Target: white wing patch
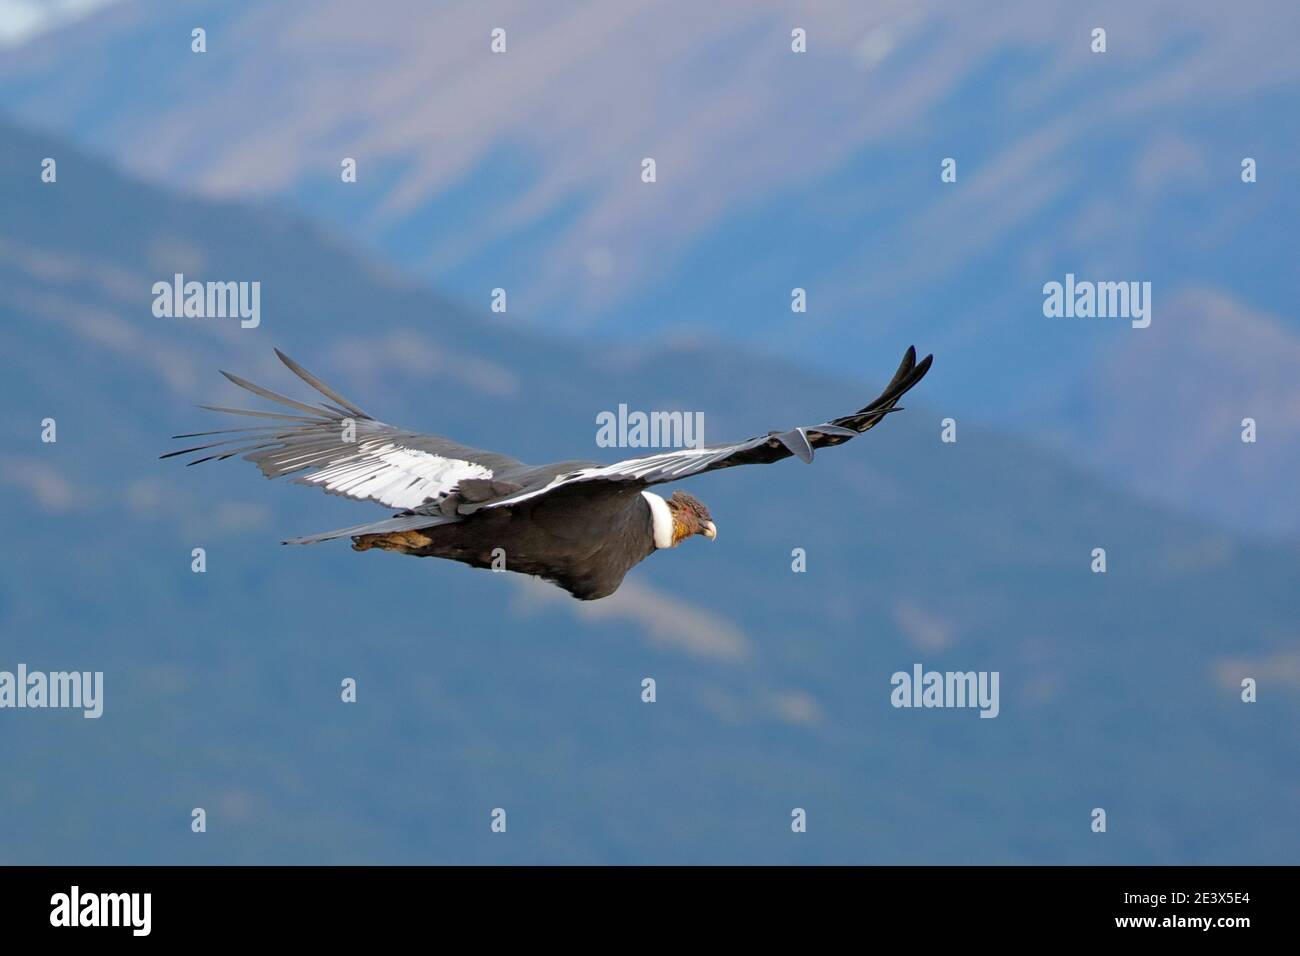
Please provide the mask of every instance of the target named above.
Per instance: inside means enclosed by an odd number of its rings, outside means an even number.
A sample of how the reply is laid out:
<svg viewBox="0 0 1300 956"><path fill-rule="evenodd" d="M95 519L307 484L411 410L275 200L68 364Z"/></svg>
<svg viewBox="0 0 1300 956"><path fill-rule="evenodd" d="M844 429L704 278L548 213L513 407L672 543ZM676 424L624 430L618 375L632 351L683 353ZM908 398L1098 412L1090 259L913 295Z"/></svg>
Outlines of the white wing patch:
<svg viewBox="0 0 1300 956"><path fill-rule="evenodd" d="M330 492L358 500L372 500L396 508L414 508L453 489L464 478L492 478L492 470L480 464L441 456L387 442L383 444L360 442L356 453L296 480L302 483L315 484Z"/></svg>

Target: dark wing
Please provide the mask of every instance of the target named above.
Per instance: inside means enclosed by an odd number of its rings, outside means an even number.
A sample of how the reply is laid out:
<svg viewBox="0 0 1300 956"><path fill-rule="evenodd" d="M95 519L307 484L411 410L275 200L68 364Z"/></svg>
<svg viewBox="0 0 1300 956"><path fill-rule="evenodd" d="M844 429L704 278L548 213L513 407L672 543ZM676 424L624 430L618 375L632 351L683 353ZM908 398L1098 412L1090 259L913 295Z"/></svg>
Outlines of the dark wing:
<svg viewBox="0 0 1300 956"><path fill-rule="evenodd" d="M445 438L404 430L376 420L276 349L277 356L295 374L330 400L317 406L302 403L253 384L230 373L221 372L235 384L301 414L200 406L209 410L271 420L271 424L179 435L175 438L222 436L217 440L160 456L196 455L189 465L238 456L255 463L268 478L301 473L294 481L357 500L370 500L395 508L411 509L439 502L464 482L513 487L506 477L528 469L513 458L457 444Z"/></svg>
<svg viewBox="0 0 1300 956"><path fill-rule="evenodd" d="M773 432L738 443L694 449L683 449L619 462L611 465L580 468L554 476L545 483L528 485L520 492L479 504L461 505L459 512L466 515L480 508L503 507L571 485L586 482L634 483L648 485L677 480L709 471L740 465L772 463L793 455L811 463L815 449L840 444L874 427L889 413L900 410L897 406L899 399L925 376L932 363L932 354L917 363L915 347L909 347L893 379L877 399L855 413L819 425L801 427L782 432Z"/></svg>

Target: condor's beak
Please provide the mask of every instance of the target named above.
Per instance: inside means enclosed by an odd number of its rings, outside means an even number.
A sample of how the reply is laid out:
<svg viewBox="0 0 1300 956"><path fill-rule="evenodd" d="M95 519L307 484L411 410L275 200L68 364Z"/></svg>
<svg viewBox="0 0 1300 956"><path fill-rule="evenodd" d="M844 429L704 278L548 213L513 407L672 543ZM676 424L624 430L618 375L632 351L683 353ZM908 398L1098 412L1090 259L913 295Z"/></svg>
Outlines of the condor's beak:
<svg viewBox="0 0 1300 956"><path fill-rule="evenodd" d="M717 530L715 524L711 521L704 523L703 531L700 533L712 541L717 539Z"/></svg>

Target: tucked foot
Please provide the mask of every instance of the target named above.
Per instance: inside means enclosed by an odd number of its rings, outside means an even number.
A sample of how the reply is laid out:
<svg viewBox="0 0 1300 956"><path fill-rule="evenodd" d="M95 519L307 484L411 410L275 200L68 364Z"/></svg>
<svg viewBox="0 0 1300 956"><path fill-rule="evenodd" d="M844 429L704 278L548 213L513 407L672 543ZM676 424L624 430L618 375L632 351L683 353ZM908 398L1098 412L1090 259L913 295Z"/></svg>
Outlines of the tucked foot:
<svg viewBox="0 0 1300 956"><path fill-rule="evenodd" d="M432 539L422 532L417 530L410 531L353 536L352 547L354 551L364 551L375 548L406 553L413 553L433 545Z"/></svg>

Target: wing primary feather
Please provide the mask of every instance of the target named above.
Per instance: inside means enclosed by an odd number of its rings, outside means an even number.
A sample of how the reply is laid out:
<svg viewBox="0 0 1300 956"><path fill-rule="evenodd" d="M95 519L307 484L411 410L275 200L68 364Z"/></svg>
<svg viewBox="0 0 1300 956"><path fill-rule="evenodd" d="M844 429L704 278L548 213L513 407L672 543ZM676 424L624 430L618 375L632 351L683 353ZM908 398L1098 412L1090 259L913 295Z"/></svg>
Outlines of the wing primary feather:
<svg viewBox="0 0 1300 956"><path fill-rule="evenodd" d="M324 420L319 411L315 409L313 417L298 416L275 412L269 412L202 404L195 406L201 409L231 414L293 421L318 423Z"/></svg>
<svg viewBox="0 0 1300 956"><path fill-rule="evenodd" d="M273 447L274 443L268 444L253 444L206 456L186 463L187 467L213 460L225 460L236 455L266 447Z"/></svg>
<svg viewBox="0 0 1300 956"><path fill-rule="evenodd" d="M280 425L268 425L264 426L246 426L234 428L179 434L170 437L174 439L179 439L195 437L204 437L223 434L233 434L255 432L282 432L286 430L286 426Z"/></svg>
<svg viewBox="0 0 1300 956"><path fill-rule="evenodd" d="M229 439L169 452L159 456L160 460L221 446L229 443Z"/></svg>
<svg viewBox="0 0 1300 956"><path fill-rule="evenodd" d="M275 353L282 363L308 384L340 406L348 410L345 415L350 414L369 419L369 415L357 406L345 399L337 392L276 347Z"/></svg>
<svg viewBox="0 0 1300 956"><path fill-rule="evenodd" d="M271 401L306 412L317 418L321 417L321 409L313 407L257 385L231 373L222 370L221 374L233 383Z"/></svg>
<svg viewBox="0 0 1300 956"><path fill-rule="evenodd" d="M362 416L329 403L320 403L323 407L342 418L348 418L352 417L363 418L368 418L368 416Z"/></svg>

